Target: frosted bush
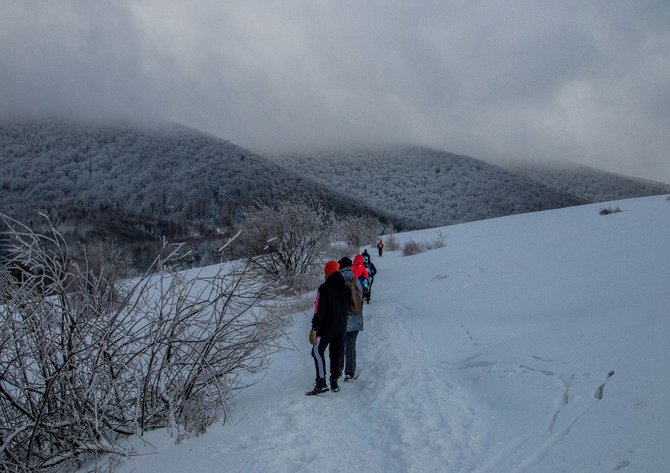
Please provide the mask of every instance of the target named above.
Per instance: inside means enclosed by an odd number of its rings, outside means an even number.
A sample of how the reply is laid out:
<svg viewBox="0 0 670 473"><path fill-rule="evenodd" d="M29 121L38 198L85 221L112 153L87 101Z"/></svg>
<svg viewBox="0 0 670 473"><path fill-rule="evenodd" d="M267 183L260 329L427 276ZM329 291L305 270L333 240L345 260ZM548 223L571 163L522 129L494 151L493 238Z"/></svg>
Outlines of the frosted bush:
<svg viewBox="0 0 670 473"><path fill-rule="evenodd" d="M618 207L602 207L604 208L600 208L599 213L601 215L607 215L609 214L621 212L621 209Z"/></svg>

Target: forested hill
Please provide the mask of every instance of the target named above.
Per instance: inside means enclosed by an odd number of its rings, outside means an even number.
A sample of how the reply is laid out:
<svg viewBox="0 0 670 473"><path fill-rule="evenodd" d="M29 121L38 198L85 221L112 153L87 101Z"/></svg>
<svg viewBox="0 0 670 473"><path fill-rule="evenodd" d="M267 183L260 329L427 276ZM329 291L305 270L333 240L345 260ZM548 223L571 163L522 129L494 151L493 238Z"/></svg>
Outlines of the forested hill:
<svg viewBox="0 0 670 473"><path fill-rule="evenodd" d="M510 172L524 176L553 189L580 197L594 203L606 201L665 194L670 193L670 185L664 183L624 176L577 164L572 164L518 165L509 168Z"/></svg>
<svg viewBox="0 0 670 473"><path fill-rule="evenodd" d="M274 158L292 171L312 177L395 215L411 215L427 226L440 226L501 216L570 206L585 203L587 199L546 186L526 177L476 159L425 148L412 147L381 151L310 155L282 155Z"/></svg>
<svg viewBox="0 0 670 473"><path fill-rule="evenodd" d="M0 199L2 211L27 206L72 205L86 208L119 209L181 221L227 223L233 220L241 207L256 201L268 201L307 195L343 213L351 212L370 213L364 204L341 196L250 151L228 142L176 125L145 129L124 125L75 125L61 121L42 122L0 122L0 161L3 171L0 177Z"/></svg>
<svg viewBox="0 0 670 473"><path fill-rule="evenodd" d="M400 148L384 151L265 157L223 140L175 124L143 128L127 124L107 125L83 125L57 120L34 122L0 122L0 210L29 224L36 211L46 211L67 235L82 240L110 235L123 242L145 242L165 235L172 240L203 238L237 222L241 209L252 203L298 198L314 200L341 214L369 215L394 224L398 229L421 226L437 226L600 201L670 192L670 186L623 177L587 168L555 170L530 166L505 169L475 159L424 148Z"/></svg>
<svg viewBox="0 0 670 473"><path fill-rule="evenodd" d="M85 243L110 237L119 245L131 250L136 266L143 267L154 257L161 237L167 237L170 242L186 242L198 258L192 264L206 264L204 257L233 231L243 209L256 202L268 203L283 200L309 201L318 203L342 216L353 215L368 216L406 229L409 219L390 217L372 209L357 198L340 194L334 189L288 170L276 163L234 144L178 125L166 124L146 129L127 124L107 125L84 125L58 120L34 122L0 122L0 212L5 213L35 228L46 221L36 213L45 212L67 240Z"/></svg>

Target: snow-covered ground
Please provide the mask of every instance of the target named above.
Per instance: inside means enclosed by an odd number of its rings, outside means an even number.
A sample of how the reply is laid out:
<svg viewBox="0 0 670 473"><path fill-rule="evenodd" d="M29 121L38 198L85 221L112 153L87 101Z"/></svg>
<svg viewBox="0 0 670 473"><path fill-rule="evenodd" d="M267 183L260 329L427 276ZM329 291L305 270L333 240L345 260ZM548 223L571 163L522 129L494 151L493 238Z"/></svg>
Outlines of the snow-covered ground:
<svg viewBox="0 0 670 473"><path fill-rule="evenodd" d="M163 430L145 435L146 445L136 444L143 454L126 460L116 471L153 473L186 472L542 472L670 472L670 204L665 195L514 216L398 235L399 240L433 241L441 230L448 246L408 258L394 251L373 259L379 271L371 304L365 308L366 327L359 337L359 379L350 384L341 383L342 391L309 398L303 394L313 385L314 371L307 337L311 312L297 313L291 332L297 350L278 353L269 372L258 384L244 392L228 424L212 426L205 436L188 439L177 445ZM617 205L623 212L599 216L600 206Z"/></svg>

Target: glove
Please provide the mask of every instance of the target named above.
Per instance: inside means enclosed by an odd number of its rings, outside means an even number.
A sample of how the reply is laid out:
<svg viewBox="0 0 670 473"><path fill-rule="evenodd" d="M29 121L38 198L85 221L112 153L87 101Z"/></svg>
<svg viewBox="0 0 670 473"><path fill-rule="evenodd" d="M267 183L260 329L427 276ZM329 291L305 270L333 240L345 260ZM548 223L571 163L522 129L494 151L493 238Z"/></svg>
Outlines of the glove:
<svg viewBox="0 0 670 473"><path fill-rule="evenodd" d="M309 334L309 340L310 344L315 345L317 341L317 331L313 329L312 329Z"/></svg>

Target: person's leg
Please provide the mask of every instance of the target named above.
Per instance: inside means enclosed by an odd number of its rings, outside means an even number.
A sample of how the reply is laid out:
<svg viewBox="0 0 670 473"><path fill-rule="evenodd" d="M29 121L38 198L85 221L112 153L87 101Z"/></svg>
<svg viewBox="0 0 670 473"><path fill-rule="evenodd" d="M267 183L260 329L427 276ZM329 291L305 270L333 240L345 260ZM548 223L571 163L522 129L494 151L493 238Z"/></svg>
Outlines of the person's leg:
<svg viewBox="0 0 670 473"><path fill-rule="evenodd" d="M332 339L329 346L330 368L330 376L331 380L337 380L341 375L341 360L342 352L344 349L344 341L345 337L344 335L337 337Z"/></svg>
<svg viewBox="0 0 670 473"><path fill-rule="evenodd" d="M325 350L328 345L328 341L319 337L316 344L313 345L311 354L315 362L316 376L315 384L314 388L306 393L308 395L317 395L328 391L328 387L325 380L325 375L326 371L325 366Z"/></svg>
<svg viewBox="0 0 670 473"><path fill-rule="evenodd" d="M311 354L315 362L316 378L325 380L326 375L325 356L325 350L328 345L328 341L323 339L324 338L319 337L316 344L313 346Z"/></svg>
<svg viewBox="0 0 670 473"><path fill-rule="evenodd" d="M345 342L342 347L340 351L340 374L345 371L345 367L346 347L346 342ZM345 335L345 339L346 341L346 337Z"/></svg>
<svg viewBox="0 0 670 473"><path fill-rule="evenodd" d="M354 377L356 370L356 344L357 338L359 331L354 331L352 332L347 332L346 337L346 344L345 348L346 354L346 361L345 374L350 377Z"/></svg>

